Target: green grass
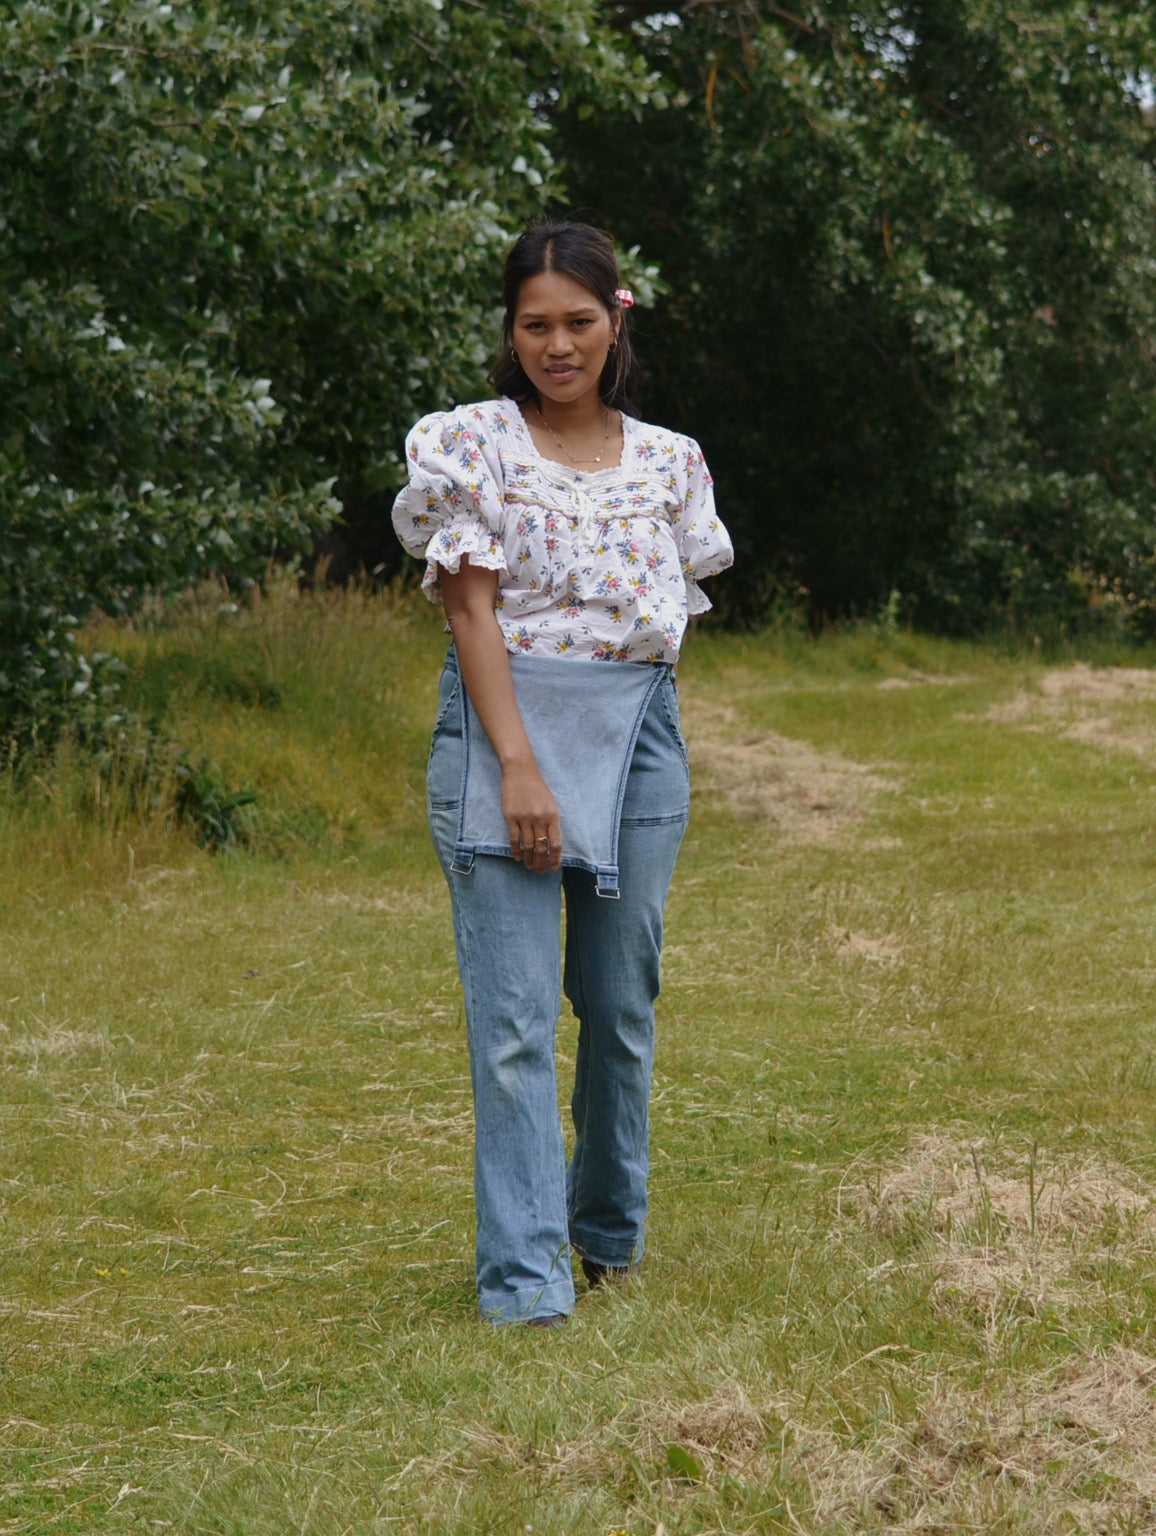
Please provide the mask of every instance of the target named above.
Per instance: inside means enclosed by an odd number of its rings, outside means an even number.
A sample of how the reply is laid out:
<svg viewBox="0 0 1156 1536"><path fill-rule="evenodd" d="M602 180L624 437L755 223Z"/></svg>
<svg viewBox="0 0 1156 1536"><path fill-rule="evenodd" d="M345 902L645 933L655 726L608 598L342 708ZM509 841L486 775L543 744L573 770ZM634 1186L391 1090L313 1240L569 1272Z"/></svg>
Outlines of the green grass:
<svg viewBox="0 0 1156 1536"><path fill-rule="evenodd" d="M447 906L422 821L422 774L443 635L423 603L393 595L300 596L286 588L236 613L204 594L156 625L100 635L130 665L129 701L259 802L251 850L211 857L159 807L144 816L66 752L30 788L0 787L0 1534L174 1532L182 1536L627 1532L628 1536L965 1530L1020 1533L1151 1530L1155 1368L1156 745L1150 738L1153 693L1048 695L1040 657L860 629L826 637L695 635L680 681L697 768L693 823L670 904L653 1119L652 1213L644 1278L621 1293L585 1297L563 1332L489 1328L473 1312L469 1084ZM1097 667L1150 665L1153 657L1098 652ZM564 1084L573 1031L565 1019L558 1040Z"/></svg>

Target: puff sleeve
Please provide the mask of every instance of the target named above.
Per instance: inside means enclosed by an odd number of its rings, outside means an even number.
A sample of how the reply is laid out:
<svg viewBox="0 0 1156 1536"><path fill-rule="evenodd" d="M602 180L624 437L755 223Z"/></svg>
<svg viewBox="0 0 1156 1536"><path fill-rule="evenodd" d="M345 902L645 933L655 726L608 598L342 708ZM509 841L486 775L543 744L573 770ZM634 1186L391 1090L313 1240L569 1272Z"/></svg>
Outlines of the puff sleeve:
<svg viewBox="0 0 1156 1536"><path fill-rule="evenodd" d="M430 601L439 601L439 568L456 573L465 554L473 565L509 573L501 537L503 494L501 461L483 407L462 407L452 411L432 413L419 420L407 436L405 449L410 482L397 494L392 513L395 532L408 553L428 561L422 587Z"/></svg>
<svg viewBox="0 0 1156 1536"><path fill-rule="evenodd" d="M687 612L691 615L706 612L712 604L697 582L728 568L733 562L734 554L732 542L715 509L713 482L702 451L697 442L687 437L679 437L678 454L672 477L676 483L678 503L672 518L672 525L687 591Z"/></svg>

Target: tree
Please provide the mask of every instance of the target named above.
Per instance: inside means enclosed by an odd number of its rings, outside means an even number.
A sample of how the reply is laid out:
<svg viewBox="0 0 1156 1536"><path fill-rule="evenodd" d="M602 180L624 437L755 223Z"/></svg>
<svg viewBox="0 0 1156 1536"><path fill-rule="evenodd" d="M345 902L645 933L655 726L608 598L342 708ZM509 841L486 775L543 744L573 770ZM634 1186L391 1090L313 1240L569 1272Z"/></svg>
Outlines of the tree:
<svg viewBox="0 0 1156 1536"><path fill-rule="evenodd" d="M307 550L339 509L334 494L379 510L400 479L403 431L420 411L479 389L494 323L495 269L511 232L540 210L557 183L548 110L587 103L629 114L653 91L646 70L597 25L592 0L510 0L499 9L468 0L27 0L0 17L0 274L7 299L0 326L0 740L48 732L100 689L101 666L77 652L74 631L93 607L129 612L147 591L173 589L214 570L251 581L273 554Z"/></svg>
<svg viewBox="0 0 1156 1536"><path fill-rule="evenodd" d="M582 168L576 195L601 199L616 233L660 260L670 293L649 348L660 409L704 440L741 547L730 603L753 616L781 586L806 588L819 614L872 610L899 590L912 617L944 627L974 629L996 620L1073 620L1105 610L1146 633L1156 629L1156 438L1156 199L1151 136L1141 119L1138 81L1156 43L1156 20L1132 5L1053 3L1021 11L982 0L828 0L802 7L689 0L657 15L636 4L608 4L607 13L684 94L681 111L649 115L623 156L623 123L570 120L563 143Z"/></svg>

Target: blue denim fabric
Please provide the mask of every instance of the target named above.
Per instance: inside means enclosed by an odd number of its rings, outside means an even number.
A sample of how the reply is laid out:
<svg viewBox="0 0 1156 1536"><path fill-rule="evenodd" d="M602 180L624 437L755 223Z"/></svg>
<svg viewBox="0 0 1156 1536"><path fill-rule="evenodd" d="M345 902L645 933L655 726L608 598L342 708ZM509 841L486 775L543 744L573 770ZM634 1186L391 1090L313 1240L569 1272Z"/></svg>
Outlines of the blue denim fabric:
<svg viewBox="0 0 1156 1536"><path fill-rule="evenodd" d="M673 678L665 672L639 729L623 799L618 844L620 900L599 900L594 875L577 867L537 876L509 858L480 854L467 874L452 869L460 811L462 734L460 709L453 707L460 681L452 656L444 673L427 778L431 831L452 897L457 957L465 998L476 1128L477 1286L482 1315L499 1324L573 1309L570 1245L596 1265L634 1265L642 1255L647 1204L648 1112L665 898L688 816L689 776ZM568 1169L558 1108L554 1047L562 983L580 1024L572 1105L575 1141ZM566 912L565 968L563 973L560 933L563 898Z"/></svg>
<svg viewBox="0 0 1156 1536"><path fill-rule="evenodd" d="M618 897L617 837L628 772L637 735L654 691L669 674L667 667L639 664L617 665L581 658L516 655L509 660L519 709L540 771L557 799L562 835L563 865L584 868L596 875L599 896ZM466 748L462 758L464 776L462 808L453 869L467 874L477 853L509 855L509 836L502 809L502 772L481 722L464 694L459 692ZM582 772L574 772L575 757L581 753ZM451 653L450 666L456 665L456 653Z"/></svg>

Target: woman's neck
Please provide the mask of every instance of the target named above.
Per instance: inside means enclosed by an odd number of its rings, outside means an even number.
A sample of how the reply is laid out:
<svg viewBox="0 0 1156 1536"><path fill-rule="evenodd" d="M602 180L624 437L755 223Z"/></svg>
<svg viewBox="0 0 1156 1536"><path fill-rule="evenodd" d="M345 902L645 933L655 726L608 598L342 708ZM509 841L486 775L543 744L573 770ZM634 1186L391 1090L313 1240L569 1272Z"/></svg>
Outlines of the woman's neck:
<svg viewBox="0 0 1156 1536"><path fill-rule="evenodd" d="M561 432L569 431L577 433L602 426L607 413L607 408L598 394L593 394L571 402L546 401L539 397L535 399L534 406L540 418L551 427Z"/></svg>
<svg viewBox="0 0 1156 1536"><path fill-rule="evenodd" d="M597 398L592 411L584 402L574 402L580 409L572 410L570 401L552 418L546 415L540 402L535 401L523 411L523 420L540 456L588 473L617 466L620 462L624 439L619 415ZM558 402L547 402L547 408L556 407Z"/></svg>

